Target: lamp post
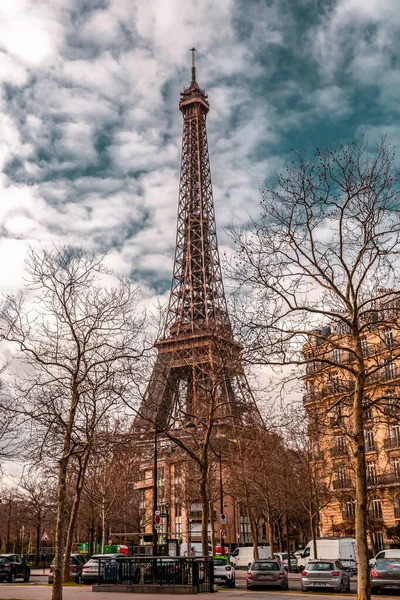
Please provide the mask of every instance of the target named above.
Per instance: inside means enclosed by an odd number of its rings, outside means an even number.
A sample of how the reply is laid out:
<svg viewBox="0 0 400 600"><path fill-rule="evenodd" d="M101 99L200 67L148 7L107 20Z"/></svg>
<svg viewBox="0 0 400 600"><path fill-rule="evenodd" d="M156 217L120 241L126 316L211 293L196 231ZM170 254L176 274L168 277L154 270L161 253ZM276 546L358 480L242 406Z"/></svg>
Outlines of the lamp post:
<svg viewBox="0 0 400 600"><path fill-rule="evenodd" d="M334 515L330 515L331 522L332 532L332 536L334 536Z"/></svg>

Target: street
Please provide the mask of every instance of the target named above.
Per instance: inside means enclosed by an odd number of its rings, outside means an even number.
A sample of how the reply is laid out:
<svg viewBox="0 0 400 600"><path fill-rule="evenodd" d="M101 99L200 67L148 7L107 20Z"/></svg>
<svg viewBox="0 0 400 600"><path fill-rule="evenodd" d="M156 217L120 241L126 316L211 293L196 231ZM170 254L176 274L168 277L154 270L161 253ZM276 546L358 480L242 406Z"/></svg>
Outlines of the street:
<svg viewBox="0 0 400 600"><path fill-rule="evenodd" d="M223 600L236 600L243 598L271 600L282 600L286 597L290 597L290 600L304 600L308 595L317 600L338 600L339 593L321 592L304 594L300 592L300 574L289 574L290 590L286 592L275 590L246 590L246 571L237 571L236 589L220 588L218 593L222 595ZM47 583L47 576L36 571L28 584L0 584L0 600L51 600L51 586L42 584ZM91 586L66 586L64 590L64 600L92 600L98 596L103 600L115 600L115 594L104 592L97 596L93 594ZM340 595L351 597L356 593L356 578L353 577L351 583L351 594ZM132 594L122 593L118 595L118 600L132 600ZM162 594L163 600L172 600L177 595ZM193 595L178 595L181 600L193 599ZM383 595L380 598L394 598L395 594ZM146 594L147 600L152 600L152 594ZM156 594L158 599L161 594Z"/></svg>

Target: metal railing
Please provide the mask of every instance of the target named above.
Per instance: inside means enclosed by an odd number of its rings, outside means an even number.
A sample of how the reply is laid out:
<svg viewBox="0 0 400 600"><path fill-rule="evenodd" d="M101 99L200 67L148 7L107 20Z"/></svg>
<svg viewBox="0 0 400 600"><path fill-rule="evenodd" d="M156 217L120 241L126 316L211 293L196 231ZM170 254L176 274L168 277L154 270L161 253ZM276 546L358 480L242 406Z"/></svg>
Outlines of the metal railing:
<svg viewBox="0 0 400 600"><path fill-rule="evenodd" d="M130 585L149 584L161 586L195 586L198 592L214 592L214 567L212 558L170 557L119 557L114 559L103 558L99 560L97 579L98 585L113 584Z"/></svg>

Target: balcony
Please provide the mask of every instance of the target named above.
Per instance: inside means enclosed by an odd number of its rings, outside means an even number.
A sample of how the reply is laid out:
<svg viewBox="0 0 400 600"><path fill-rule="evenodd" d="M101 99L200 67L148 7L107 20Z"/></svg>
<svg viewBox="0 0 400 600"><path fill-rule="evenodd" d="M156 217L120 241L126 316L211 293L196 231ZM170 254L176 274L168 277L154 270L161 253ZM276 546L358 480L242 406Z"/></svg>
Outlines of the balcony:
<svg viewBox="0 0 400 600"><path fill-rule="evenodd" d="M365 446L365 453L367 453L376 452L376 448L374 443L366 443Z"/></svg>
<svg viewBox="0 0 400 600"><path fill-rule="evenodd" d="M339 478L341 479L333 480L332 485L333 489L336 490L340 490L353 489L354 485L350 478Z"/></svg>
<svg viewBox="0 0 400 600"><path fill-rule="evenodd" d="M346 447L344 447L335 446L329 450L331 458L342 457L347 456L348 452Z"/></svg>
<svg viewBox="0 0 400 600"><path fill-rule="evenodd" d="M383 521L383 517L381 512L376 511L372 510L369 510L368 513L368 517L370 521Z"/></svg>
<svg viewBox="0 0 400 600"><path fill-rule="evenodd" d="M392 471L394 472L385 473L371 476L367 478L367 485L370 487L384 486L391 485L400 485L400 473Z"/></svg>
<svg viewBox="0 0 400 600"><path fill-rule="evenodd" d="M386 438L384 441L384 448L387 449L391 449L400 448L400 437L398 436L394 436L392 437Z"/></svg>

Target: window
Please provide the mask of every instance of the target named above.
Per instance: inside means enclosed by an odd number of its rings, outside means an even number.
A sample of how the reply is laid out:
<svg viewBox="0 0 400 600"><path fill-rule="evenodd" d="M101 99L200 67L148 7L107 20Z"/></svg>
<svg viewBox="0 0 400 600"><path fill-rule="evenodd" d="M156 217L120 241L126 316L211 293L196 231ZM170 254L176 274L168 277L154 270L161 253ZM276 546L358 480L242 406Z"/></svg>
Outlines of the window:
<svg viewBox="0 0 400 600"><path fill-rule="evenodd" d="M182 465L178 463L179 464L175 464L174 471L174 481L175 485L180 485L182 482Z"/></svg>
<svg viewBox="0 0 400 600"><path fill-rule="evenodd" d="M372 429L365 429L364 432L365 448L365 452L371 452L375 450L374 435L374 433Z"/></svg>
<svg viewBox="0 0 400 600"><path fill-rule="evenodd" d="M336 487L336 489L342 489L348 487L350 484L350 480L347 469L345 466L339 466L336 470L336 482L334 482L334 487Z"/></svg>
<svg viewBox="0 0 400 600"><path fill-rule="evenodd" d="M385 359L384 362L384 376L385 380L392 379L395 377L396 370L393 361L390 359Z"/></svg>
<svg viewBox="0 0 400 600"><path fill-rule="evenodd" d="M377 483L376 465L375 461L367 461L366 463L366 467L367 479L371 485L372 484Z"/></svg>
<svg viewBox="0 0 400 600"><path fill-rule="evenodd" d="M336 348L334 348L331 353L331 359L333 363L340 364L341 362L341 353L340 349Z"/></svg>
<svg viewBox="0 0 400 600"><path fill-rule="evenodd" d="M391 425L389 428L389 439L390 443L389 446L392 447L396 447L400 446L400 425Z"/></svg>
<svg viewBox="0 0 400 600"><path fill-rule="evenodd" d="M177 535L182 534L182 508L181 504L177 503L175 506L175 532Z"/></svg>
<svg viewBox="0 0 400 600"><path fill-rule="evenodd" d="M384 331L384 341L385 345L389 348L392 348L394 344L392 328L386 328Z"/></svg>
<svg viewBox="0 0 400 600"><path fill-rule="evenodd" d="M400 478L400 458L396 457L391 459L391 469L395 480L399 480Z"/></svg>
<svg viewBox="0 0 400 600"><path fill-rule="evenodd" d="M372 533L372 537L374 549L374 552L378 552L384 548L384 536L382 531L377 531Z"/></svg>
<svg viewBox="0 0 400 600"><path fill-rule="evenodd" d="M144 509L146 508L145 489L140 489L138 490L139 502L139 509Z"/></svg>
<svg viewBox="0 0 400 600"><path fill-rule="evenodd" d="M361 346L362 354L364 358L368 357L368 339L365 337L364 336L361 340Z"/></svg>
<svg viewBox="0 0 400 600"><path fill-rule="evenodd" d="M350 498L343 501L342 510L342 514L343 520L349 519L353 517L354 517L355 511L355 502L353 498Z"/></svg>
<svg viewBox="0 0 400 600"><path fill-rule="evenodd" d="M339 436L335 436L335 449L337 454L345 454L346 452L346 441L345 436L341 435L337 435Z"/></svg>
<svg viewBox="0 0 400 600"><path fill-rule="evenodd" d="M380 499L378 498L372 498L370 502L370 517L374 519L382 519L382 504Z"/></svg>
<svg viewBox="0 0 400 600"><path fill-rule="evenodd" d="M395 500L394 512L395 516L396 519L400 519L400 494L397 494Z"/></svg>
<svg viewBox="0 0 400 600"><path fill-rule="evenodd" d="M157 472L157 485L162 486L164 486L165 472L165 468L163 467L158 467Z"/></svg>
<svg viewBox="0 0 400 600"><path fill-rule="evenodd" d="M339 374L335 373L336 374L332 374L330 385L331 387L331 392L334 393L338 393L340 390L340 379Z"/></svg>

